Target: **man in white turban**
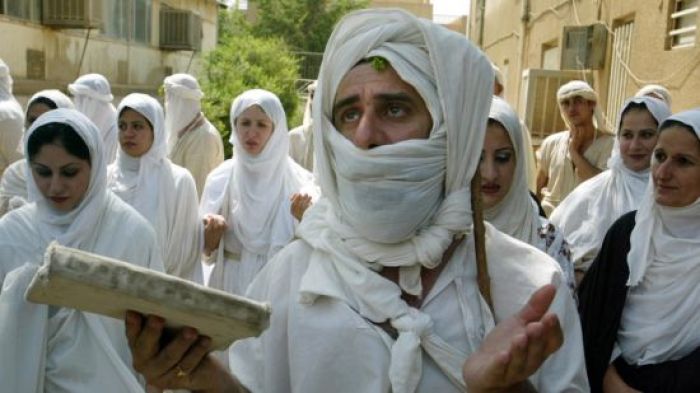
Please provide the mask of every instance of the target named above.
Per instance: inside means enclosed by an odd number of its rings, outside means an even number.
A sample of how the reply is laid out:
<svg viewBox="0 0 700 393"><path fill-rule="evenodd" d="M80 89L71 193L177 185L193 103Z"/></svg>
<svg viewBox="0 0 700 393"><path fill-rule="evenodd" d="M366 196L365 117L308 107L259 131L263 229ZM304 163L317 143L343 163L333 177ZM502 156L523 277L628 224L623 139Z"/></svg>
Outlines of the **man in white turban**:
<svg viewBox="0 0 700 393"><path fill-rule="evenodd" d="M175 74L165 78L164 82L165 96L165 127L168 138L168 156L173 163L189 170L195 180L198 196L202 194L207 176L215 168L224 161L224 153L222 139L217 129L206 119L201 109L201 100L204 95L197 80L189 74Z"/></svg>
<svg viewBox="0 0 700 393"><path fill-rule="evenodd" d="M307 88L308 97L305 108L302 124L289 131L289 156L296 162L304 168L313 172L313 120L311 115L312 103L317 84L314 80Z"/></svg>
<svg viewBox="0 0 700 393"><path fill-rule="evenodd" d="M583 81L575 80L562 85L556 94L561 115L569 129L547 136L537 153L538 167L536 191L545 212L548 216L568 194L579 184L607 169L607 162L611 154L614 142L613 136L602 128L604 123L597 102L597 95L590 85Z"/></svg>
<svg viewBox="0 0 700 393"><path fill-rule="evenodd" d="M0 58L0 178L8 166L23 157L18 147L23 134L24 118L24 113L21 107L12 94L12 90L13 80L10 74L9 67Z"/></svg>
<svg viewBox="0 0 700 393"><path fill-rule="evenodd" d="M271 259L248 288L247 297L272 303L270 326L260 337L237 341L229 350L230 372L224 371L206 351L206 338L199 338L186 328L160 352L157 344L163 320L151 316L143 329L140 315L130 312L126 321L135 367L156 387L203 389L260 392L413 392L513 391L531 384L542 392L587 391L580 327L575 305L556 262L538 250L501 233L486 223L486 242L494 313L478 290L469 186L478 166L492 94L493 73L486 57L462 36L400 10L366 10L349 14L337 25L326 46L313 108L315 167L324 196L306 212L296 232L298 238Z"/></svg>

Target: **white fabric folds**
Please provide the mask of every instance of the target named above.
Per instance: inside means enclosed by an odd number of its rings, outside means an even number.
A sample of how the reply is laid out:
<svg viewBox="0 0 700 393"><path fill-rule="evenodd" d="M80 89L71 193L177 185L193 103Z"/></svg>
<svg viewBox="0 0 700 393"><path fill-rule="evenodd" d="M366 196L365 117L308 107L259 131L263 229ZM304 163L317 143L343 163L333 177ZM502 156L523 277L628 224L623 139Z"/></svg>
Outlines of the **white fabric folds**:
<svg viewBox="0 0 700 393"><path fill-rule="evenodd" d="M571 247L573 261L577 268L587 269L596 256L609 227L616 220L625 213L637 209L647 186L649 178L649 169L638 172L631 170L624 165L620 152L618 135L615 139L614 146L608 164L609 169L584 182L571 192L553 212L550 218L552 222L562 230ZM666 103L651 97L635 97L627 100L620 110L620 123L622 119L622 114L630 104L643 104L659 125L671 114ZM619 135L621 122L616 128Z"/></svg>
<svg viewBox="0 0 700 393"><path fill-rule="evenodd" d="M108 164L115 160L118 145L117 136L117 115L116 110L112 102L113 98L110 85L108 81L103 75L97 74L87 74L81 76L72 83L68 85L68 89L74 98L75 107L93 121L100 131L102 137L104 149L103 150Z"/></svg>
<svg viewBox="0 0 700 393"><path fill-rule="evenodd" d="M13 80L10 74L9 67L0 58L0 178L5 170L10 164L22 158L21 152L16 150L22 137L24 124L24 112L12 93Z"/></svg>
<svg viewBox="0 0 700 393"><path fill-rule="evenodd" d="M135 211L117 198L105 188L106 172L99 132L91 121L76 110L57 109L41 116L28 131L28 136L43 125L55 122L71 125L89 148L91 165L90 183L82 201L68 213L55 211L39 192L30 174L29 192L36 201L9 213L0 221L0 321L0 348L0 378L3 390L15 392L132 392L143 391L143 385L132 367L123 322L71 309L28 303L23 296L32 277L43 260L44 249L51 241L158 270L163 270L152 229Z"/></svg>
<svg viewBox="0 0 700 393"><path fill-rule="evenodd" d="M192 76L188 74L175 74L165 78L164 82L165 96L165 131L167 136L168 154L171 153L179 137L181 132L189 126L201 112L201 100L204 95L196 79Z"/></svg>
<svg viewBox="0 0 700 393"><path fill-rule="evenodd" d="M388 321L400 334L393 346L389 376L392 390L397 393L414 392L421 377L421 350L425 350L455 386L464 388L459 370L466 355L448 345L432 332L429 315L408 306L400 297L401 290L417 295L421 294L420 272L422 267L435 268L441 261L442 255L454 238L470 232L472 228L469 183L477 168L492 94L493 72L490 63L480 51L459 35L398 10L373 10L354 13L344 18L331 36L324 56L313 106L315 169L324 197L307 212L296 233L313 247L308 272L300 279L301 302L312 303L320 296L330 296L341 300L373 323ZM403 80L412 85L424 100L432 118L433 127L427 139L408 140L367 150L361 150L343 138L331 123L333 106L338 85L346 73L361 60L375 56L384 57ZM400 287L375 272L386 266L399 266ZM469 348L478 348L480 338L470 337ZM472 324L489 324L488 320L479 319Z"/></svg>
<svg viewBox="0 0 700 393"><path fill-rule="evenodd" d="M109 168L109 186L111 190L145 217L154 227L165 265L166 273L190 280L201 282L202 278L200 259L202 243L202 225L198 215L197 191L193 178L187 170L172 163L166 156L166 137L163 124L163 112L161 106L154 98L144 94L132 93L124 98L120 103L117 110L120 115L126 107L135 111L147 119L153 130L153 144L145 154L137 158L131 157L120 148L117 154L117 159Z"/></svg>
<svg viewBox="0 0 700 393"><path fill-rule="evenodd" d="M628 283L630 289L622 316L618 340L623 355L629 363L643 365L681 358L700 346L700 315L698 311L700 295L700 241L700 199L685 207L669 207L656 204L653 180L648 186L636 215L636 223L630 238L631 248L627 258L630 273ZM667 122L677 121L686 125L700 138L700 110L694 109L671 116L659 128L662 135Z"/></svg>
<svg viewBox="0 0 700 393"><path fill-rule="evenodd" d="M233 101L230 112L231 136L229 141L233 146L233 158L226 161L213 171L208 178L200 205L201 214L213 213L223 215L229 226L218 250L216 263L209 285L235 293L242 294L249 283L270 257L292 240L296 223L291 213L289 199L294 192L306 192L316 198L318 193L315 188L312 175L288 157L289 139L285 112L277 96L270 92L260 89L253 89L242 93ZM252 106L259 106L273 123L273 131L261 152L255 156L251 155L241 146L235 124L239 115ZM239 278L230 277L233 266L224 266L224 251L239 257L236 265Z"/></svg>

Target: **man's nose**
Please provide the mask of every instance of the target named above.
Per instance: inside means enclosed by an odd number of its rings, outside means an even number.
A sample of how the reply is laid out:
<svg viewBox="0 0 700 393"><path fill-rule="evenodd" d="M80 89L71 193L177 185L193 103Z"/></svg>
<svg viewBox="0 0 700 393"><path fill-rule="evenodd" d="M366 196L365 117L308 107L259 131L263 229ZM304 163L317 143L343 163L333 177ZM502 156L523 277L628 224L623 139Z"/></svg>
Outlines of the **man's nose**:
<svg viewBox="0 0 700 393"><path fill-rule="evenodd" d="M364 113L360 119L357 127L353 136L353 142L358 148L367 149L380 145L379 136L379 131L377 128L378 123L376 117L368 113Z"/></svg>

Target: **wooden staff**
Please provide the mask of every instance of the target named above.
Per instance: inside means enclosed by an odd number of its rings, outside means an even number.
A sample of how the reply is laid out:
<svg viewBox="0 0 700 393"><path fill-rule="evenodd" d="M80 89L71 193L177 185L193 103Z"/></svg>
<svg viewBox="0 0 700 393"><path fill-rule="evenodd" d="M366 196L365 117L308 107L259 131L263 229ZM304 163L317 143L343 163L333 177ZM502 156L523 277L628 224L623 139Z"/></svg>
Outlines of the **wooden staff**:
<svg viewBox="0 0 700 393"><path fill-rule="evenodd" d="M485 246L485 229L483 215L483 210L480 186L480 174L478 168L471 182L471 201L474 233L476 261L477 265L477 282L481 293L492 313L494 312L490 288L490 277L488 271L487 260Z"/></svg>

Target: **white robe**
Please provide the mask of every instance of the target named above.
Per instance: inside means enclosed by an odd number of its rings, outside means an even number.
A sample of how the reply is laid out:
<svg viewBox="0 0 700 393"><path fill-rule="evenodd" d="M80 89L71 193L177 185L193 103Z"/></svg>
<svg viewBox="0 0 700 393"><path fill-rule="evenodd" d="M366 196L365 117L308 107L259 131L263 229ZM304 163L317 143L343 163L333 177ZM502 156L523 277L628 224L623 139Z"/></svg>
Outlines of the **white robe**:
<svg viewBox="0 0 700 393"><path fill-rule="evenodd" d="M210 172L224 161L224 154L221 136L217 130L208 120L204 118L202 123L197 127L187 131L182 135L178 137L172 150L169 156L172 162L187 169L193 176L196 186L198 197L201 197L204 189L206 179Z"/></svg>
<svg viewBox="0 0 700 393"><path fill-rule="evenodd" d="M24 299L24 294L32 277L43 260L43 254L47 244L42 239L37 227L36 215L38 214L36 204L29 204L6 215L0 221L0 281L4 280L0 294L0 353L0 378L3 392L143 392L143 384L131 365L131 358L126 339L123 321L74 310L30 303ZM129 262L144 267L162 271L162 264L155 242L155 235L150 225L131 208L114 196L110 194L107 202L84 250Z"/></svg>
<svg viewBox="0 0 700 393"><path fill-rule="evenodd" d="M270 327L260 337L237 341L229 351L231 372L252 392L390 392L389 369L392 340L383 330L356 312L352 305L331 296L320 296L311 304L301 304L299 289L302 278L315 274L308 268L313 250L304 240L297 240L281 251L265 267L250 286L246 296L271 303L273 311ZM487 224L487 250L497 322L517 312L537 288L549 282L557 283L557 293L550 309L558 315L562 328L567 334L563 345L530 380L539 392L588 392L582 346L580 324L575 304L556 263L538 250L506 236ZM473 246L469 237L456 250L423 303L421 311L430 315L434 324L433 331L449 344L468 355L468 337L483 339L487 331L480 329L492 316L481 315L474 260L466 253ZM460 392L424 351L422 374L417 392Z"/></svg>
<svg viewBox="0 0 700 393"><path fill-rule="evenodd" d="M22 159L11 164L5 171L0 181L0 218L9 211L22 205L27 202L28 196L26 184L26 160Z"/></svg>

